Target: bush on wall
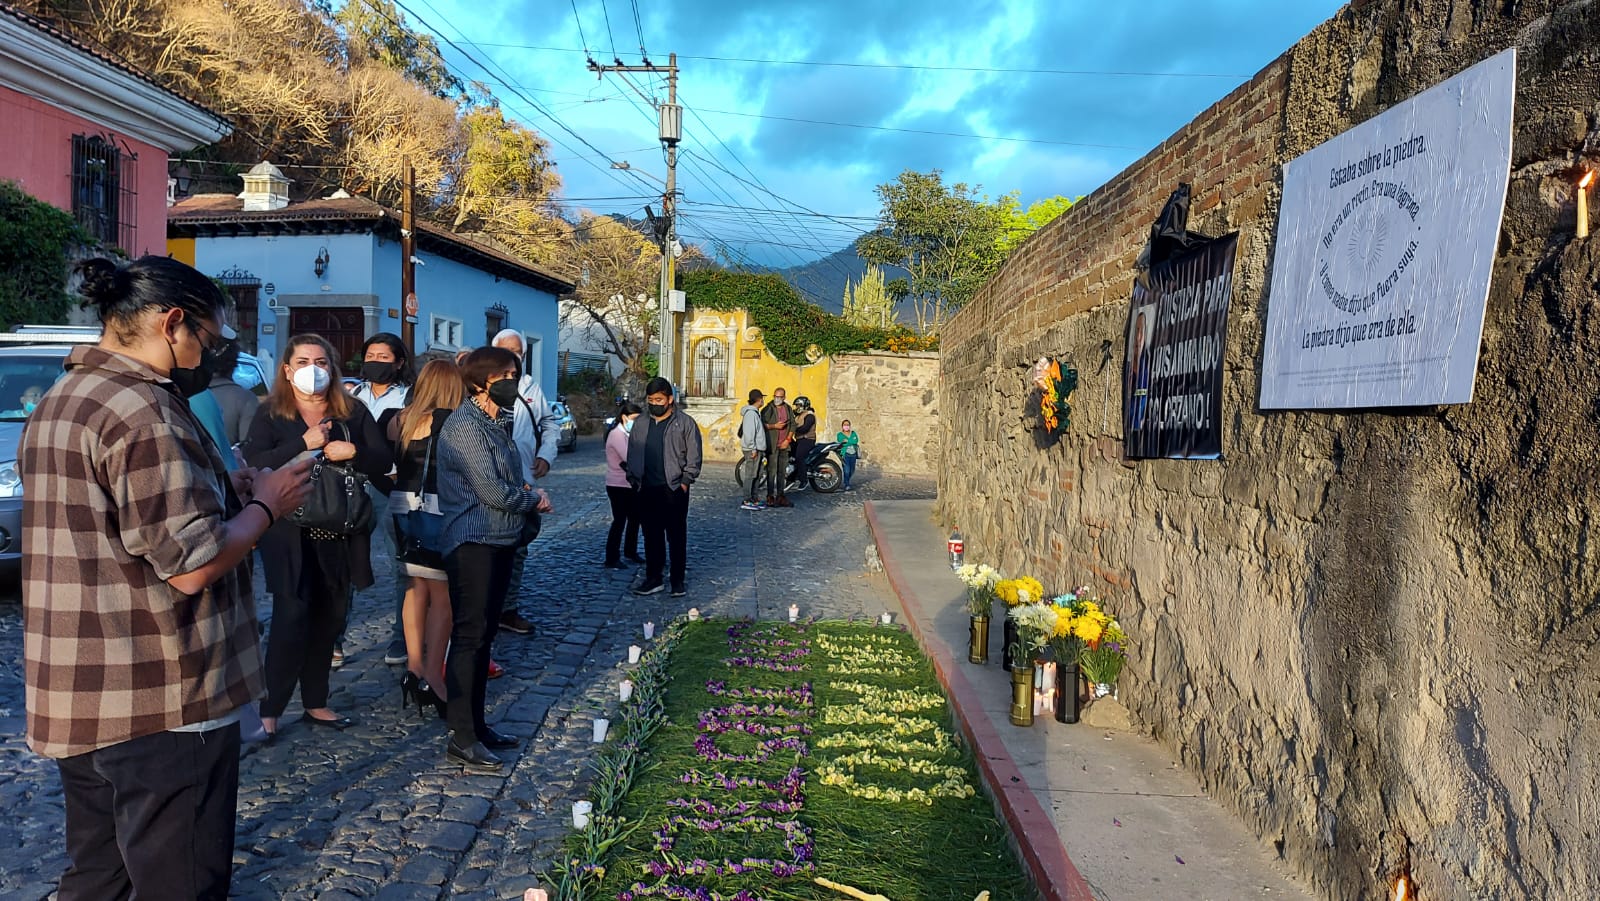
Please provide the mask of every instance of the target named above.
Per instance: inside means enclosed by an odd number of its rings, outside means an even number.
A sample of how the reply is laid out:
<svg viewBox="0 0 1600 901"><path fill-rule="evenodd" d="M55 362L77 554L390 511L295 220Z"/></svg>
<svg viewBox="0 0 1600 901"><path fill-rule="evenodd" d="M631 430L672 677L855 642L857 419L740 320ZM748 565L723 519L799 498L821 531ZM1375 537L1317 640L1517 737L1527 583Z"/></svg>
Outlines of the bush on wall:
<svg viewBox="0 0 1600 901"><path fill-rule="evenodd" d="M92 239L79 227L70 214L30 196L13 182L0 181L0 326L7 329L22 322L57 324L65 321L72 301L66 289L69 265L76 251L93 244Z"/></svg>
<svg viewBox="0 0 1600 901"><path fill-rule="evenodd" d="M683 272L679 283L693 306L725 312L747 310L752 325L761 329L765 346L774 357L789 365L803 366L811 362L806 352L814 345L825 356L872 350L885 350L898 353L937 349L937 337L917 335L904 328L882 329L858 327L804 300L792 286L776 274L758 274L713 270Z"/></svg>

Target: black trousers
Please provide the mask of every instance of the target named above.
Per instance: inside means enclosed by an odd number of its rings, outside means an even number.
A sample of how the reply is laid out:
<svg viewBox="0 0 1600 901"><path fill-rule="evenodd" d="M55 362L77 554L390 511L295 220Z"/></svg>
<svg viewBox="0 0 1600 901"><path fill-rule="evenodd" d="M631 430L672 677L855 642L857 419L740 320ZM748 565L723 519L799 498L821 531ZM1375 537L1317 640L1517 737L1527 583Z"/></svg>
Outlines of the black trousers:
<svg viewBox="0 0 1600 901"><path fill-rule="evenodd" d="M646 487L638 495L639 513L644 534L647 582L660 582L666 568L668 548L670 544L671 568L671 586L675 589L684 587L686 568L686 527L690 493L684 489L654 488Z"/></svg>
<svg viewBox="0 0 1600 901"><path fill-rule="evenodd" d="M303 706L308 710L327 706L332 654L337 639L343 631L350 603L350 581L348 572L330 572L328 566L341 551L343 542L319 542L302 536L302 565L298 590L291 595L273 594L273 614L268 639L265 665L267 696L259 710L262 717L280 717L287 706L298 682Z"/></svg>
<svg viewBox="0 0 1600 901"><path fill-rule="evenodd" d="M57 761L64 792L67 850L70 863L59 884L59 901L118 901L125 898L226 900L230 889L239 769L240 733L237 723L205 733L160 732Z"/></svg>
<svg viewBox="0 0 1600 901"><path fill-rule="evenodd" d="M608 534L605 550L605 561L609 563L619 563L621 554L624 550L633 557L638 555L640 523L637 511L637 493L630 487L607 486L606 491L611 507L613 518Z"/></svg>
<svg viewBox="0 0 1600 901"><path fill-rule="evenodd" d="M484 716L491 646L498 629L510 584L516 548L469 543L460 546L445 556L445 562L454 622L445 668L448 693L447 720L450 730L465 741L468 736L481 737L488 731Z"/></svg>

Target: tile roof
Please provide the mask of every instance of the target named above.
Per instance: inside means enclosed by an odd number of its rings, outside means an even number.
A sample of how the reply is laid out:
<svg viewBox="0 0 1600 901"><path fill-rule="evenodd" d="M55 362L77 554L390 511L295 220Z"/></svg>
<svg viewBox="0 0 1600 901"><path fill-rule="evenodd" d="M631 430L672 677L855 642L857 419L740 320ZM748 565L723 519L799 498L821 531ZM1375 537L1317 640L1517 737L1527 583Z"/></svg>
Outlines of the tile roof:
<svg viewBox="0 0 1600 901"><path fill-rule="evenodd" d="M0 2L0 15L6 15L50 36L80 52L159 89L164 92L185 102L225 123L232 124L224 115L193 97L166 85L106 49L91 44L81 38L67 32L51 22L39 18L5 2Z"/></svg>
<svg viewBox="0 0 1600 901"><path fill-rule="evenodd" d="M398 233L401 214L365 197L320 198L297 202L278 210L243 211L243 200L232 194L202 194L183 199L168 209L169 236L188 236L259 231L377 229ZM417 217L418 247L559 295L569 293L576 285L568 278L493 246L456 232L439 223Z"/></svg>

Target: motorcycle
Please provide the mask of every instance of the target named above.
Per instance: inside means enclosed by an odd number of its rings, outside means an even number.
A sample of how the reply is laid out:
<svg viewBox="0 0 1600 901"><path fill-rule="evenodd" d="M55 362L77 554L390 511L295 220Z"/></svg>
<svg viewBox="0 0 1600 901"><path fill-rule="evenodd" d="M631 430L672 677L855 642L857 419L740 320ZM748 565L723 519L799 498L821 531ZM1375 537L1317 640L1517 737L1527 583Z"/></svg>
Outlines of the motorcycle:
<svg viewBox="0 0 1600 901"><path fill-rule="evenodd" d="M802 492L808 486L819 493L832 493L841 489L843 482L843 470L840 452L842 445L838 442L820 442L813 447L804 461L792 461L787 475L786 493ZM747 456L742 458L735 468L736 480L742 490L750 478L756 479L758 490L766 488L767 479L765 459L752 460Z"/></svg>

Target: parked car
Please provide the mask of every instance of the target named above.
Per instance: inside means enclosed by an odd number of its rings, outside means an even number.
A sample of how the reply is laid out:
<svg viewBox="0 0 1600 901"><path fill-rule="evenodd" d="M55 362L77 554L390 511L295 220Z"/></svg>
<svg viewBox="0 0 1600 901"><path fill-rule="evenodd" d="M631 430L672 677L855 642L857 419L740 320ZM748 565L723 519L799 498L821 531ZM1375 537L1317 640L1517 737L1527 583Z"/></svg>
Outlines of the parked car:
<svg viewBox="0 0 1600 901"><path fill-rule="evenodd" d="M557 399L549 405L560 426L560 436L557 444L559 453L576 450L578 433L575 420L566 404L564 395L558 395Z"/></svg>
<svg viewBox="0 0 1600 901"><path fill-rule="evenodd" d="M27 416L32 412L23 395L31 399L34 390L42 394L62 375L65 360L75 345L98 343L101 333L100 327L21 325L11 333L0 333L0 580L14 581L20 572L21 554L22 484L15 457ZM259 360L243 353L233 376L241 386L268 385L271 380Z"/></svg>

